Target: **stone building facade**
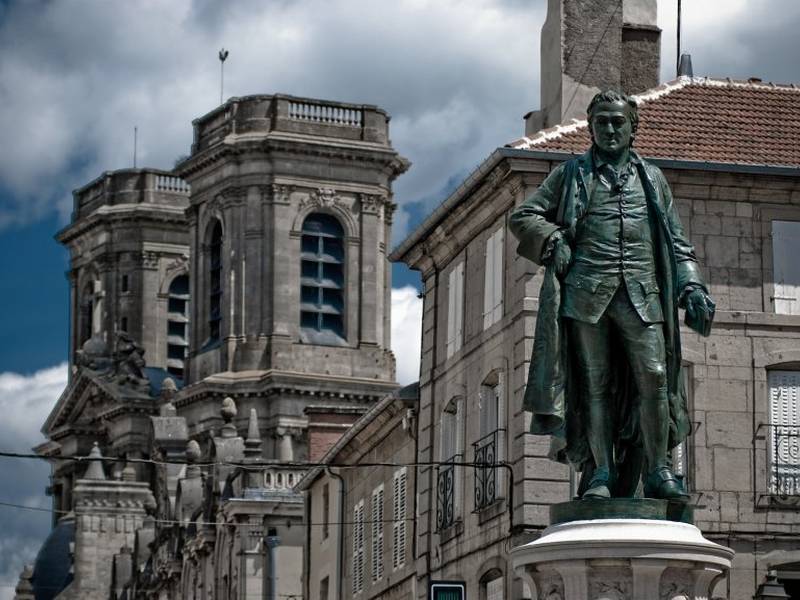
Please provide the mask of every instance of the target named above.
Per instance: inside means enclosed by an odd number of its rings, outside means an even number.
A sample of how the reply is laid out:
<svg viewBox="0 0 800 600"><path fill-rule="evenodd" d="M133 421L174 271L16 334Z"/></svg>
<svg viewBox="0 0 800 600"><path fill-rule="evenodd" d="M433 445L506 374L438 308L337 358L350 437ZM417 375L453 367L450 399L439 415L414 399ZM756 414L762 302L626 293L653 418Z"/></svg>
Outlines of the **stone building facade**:
<svg viewBox="0 0 800 600"><path fill-rule="evenodd" d="M415 383L383 399L361 417L333 444L319 461L320 466L309 471L296 488L305 494L307 522L305 545L308 552L304 573L303 597L321 600L382 598L409 599L415 596L417 582L414 544L416 483L416 475L418 388ZM342 419L334 413L318 411L318 423L336 423ZM316 427L319 434L324 436L324 427Z"/></svg>
<svg viewBox="0 0 800 600"><path fill-rule="evenodd" d="M393 211L392 183L409 165L390 145L387 114L378 107L276 95L235 98L195 121L191 154L170 172L147 169L111 171L76 192L72 223L57 236L71 251L71 379L42 429L49 440L35 449L54 464L50 489L58 522L23 588L31 586L37 597L53 598L71 579L73 587L92 578L81 570L81 556L88 552L112 576L93 582L95 598L237 598L244 594L301 595L303 498L292 490L304 472L291 464L309 459L307 406L324 404L344 414L362 412L397 389L389 326L391 275L387 254ZM98 529L84 535L77 505L86 463L74 458L87 456L96 443L102 452L112 486L122 480L149 490L152 501L142 508L142 523L123 525L129 537L114 550L91 542ZM72 569L55 584L45 575L57 554ZM74 541L71 558L62 538Z"/></svg>
<svg viewBox="0 0 800 600"><path fill-rule="evenodd" d="M717 585L717 594L734 600L750 599L770 569L796 598L795 585L800 516L797 512L797 454L800 330L796 307L799 279L791 258L797 252L800 228L800 163L798 129L785 126L786 114L800 115L800 94L796 87L721 80L682 78L638 96L642 124L634 142L640 153L660 166L671 185L685 229L695 247L718 309L712 336L706 339L682 327L683 353L695 432L673 457L692 494L696 523L705 536L737 551L730 579ZM537 536L549 523L549 505L570 499L575 493L575 474L548 459L549 441L527 434L530 416L520 409L531 354L542 272L518 255L507 231L508 212L537 188L554 166L590 147L586 121L555 127L496 150L439 209L391 255L423 273L424 295L418 462L445 461L437 468L419 469L417 559L431 565L420 578L466 581L470 597L525 598L529 593L509 569L507 548ZM480 468L450 466L445 463L478 462L489 453L512 464L513 480L498 483L492 496Z"/></svg>
<svg viewBox="0 0 800 600"><path fill-rule="evenodd" d="M511 570L508 550L538 536L549 523L549 505L569 500L576 492L576 473L548 459L549 440L528 434L530 417L521 407L533 344L542 272L517 254L507 227L508 212L536 189L556 165L590 148L587 124L562 103L547 100L574 95L582 112L593 93L609 86L638 92L641 122L634 144L639 153L660 167L672 187L685 230L694 245L717 306L715 326L709 339L682 328L684 367L695 431L672 457L692 496L696 522L707 538L733 548L737 553L729 580L717 584L716 595L737 600L750 599L771 569L793 598L800 598L796 583L800 524L796 490L800 340L798 313L800 275L793 259L800 245L800 132L795 125L800 115L800 94L795 86L683 77L662 86L631 87L608 77L623 72L626 62L603 62L605 70L588 68L579 43L570 46L563 40L610 38L605 51L626 54L614 42L629 39L625 23L610 17L611 3L566 0L551 2L542 38L542 111L527 116L527 136L493 152L391 255L422 274L424 295L417 462L440 464L418 469L416 550L418 584L416 598L426 598L428 583L438 580L463 581L469 598L535 598ZM655 2L621 2L619 9L639 15L649 32ZM511 471L479 467L489 457L510 463ZM585 60L579 87L575 88L573 61ZM574 47L578 58L565 60Z"/></svg>

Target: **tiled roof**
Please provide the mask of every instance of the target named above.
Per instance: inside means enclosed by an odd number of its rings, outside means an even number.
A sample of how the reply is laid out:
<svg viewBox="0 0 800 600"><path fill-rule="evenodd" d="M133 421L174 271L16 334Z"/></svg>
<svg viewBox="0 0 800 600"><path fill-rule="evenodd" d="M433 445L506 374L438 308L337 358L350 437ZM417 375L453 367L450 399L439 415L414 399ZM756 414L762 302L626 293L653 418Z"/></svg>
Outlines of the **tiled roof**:
<svg viewBox="0 0 800 600"><path fill-rule="evenodd" d="M740 81L682 77L635 97L639 103L640 125L634 146L644 157L687 161L800 167L800 88L752 81ZM541 131L534 135L509 144L511 148L581 154L590 146L587 122L583 120Z"/></svg>

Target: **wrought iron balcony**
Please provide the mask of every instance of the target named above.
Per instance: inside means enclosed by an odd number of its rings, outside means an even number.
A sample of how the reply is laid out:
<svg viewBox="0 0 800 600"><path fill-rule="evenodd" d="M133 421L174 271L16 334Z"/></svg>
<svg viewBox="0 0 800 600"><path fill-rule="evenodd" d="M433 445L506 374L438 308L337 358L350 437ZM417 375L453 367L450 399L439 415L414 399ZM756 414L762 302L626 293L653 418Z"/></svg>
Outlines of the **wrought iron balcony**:
<svg viewBox="0 0 800 600"><path fill-rule="evenodd" d="M775 496L800 496L800 426L792 426L771 424L767 426L769 433L769 457L767 489L769 494Z"/></svg>
<svg viewBox="0 0 800 600"><path fill-rule="evenodd" d="M441 531L453 525L456 519L456 467L455 463L461 462L463 458L461 455L456 455L444 461L438 468L437 485L437 530Z"/></svg>
<svg viewBox="0 0 800 600"><path fill-rule="evenodd" d="M475 456L474 483L475 512L492 505L498 497L497 493L498 483L498 467L481 465L494 465L497 461L498 436L502 430L498 429L480 439L473 444Z"/></svg>

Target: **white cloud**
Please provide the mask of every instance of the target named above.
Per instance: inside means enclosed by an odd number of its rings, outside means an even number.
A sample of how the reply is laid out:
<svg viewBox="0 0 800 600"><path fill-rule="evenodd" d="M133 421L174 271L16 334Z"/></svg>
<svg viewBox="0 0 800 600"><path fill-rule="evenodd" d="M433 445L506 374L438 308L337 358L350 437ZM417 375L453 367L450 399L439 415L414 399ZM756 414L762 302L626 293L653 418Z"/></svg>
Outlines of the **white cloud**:
<svg viewBox="0 0 800 600"><path fill-rule="evenodd" d="M3 417L0 421L0 450L29 453L31 448L44 440L39 430L67 383L68 365L63 363L57 366L41 370L29 375L7 372L0 373L0 413ZM32 563L40 546L48 532L52 516L48 512L32 511L0 505L0 531L4 532L0 540L0 600L5 597L13 598L13 587L23 566ZM30 459L0 458L0 481L14 483L6 486L0 492L0 501L42 508L49 507L50 502L44 493L50 466L43 461Z"/></svg>
<svg viewBox="0 0 800 600"><path fill-rule="evenodd" d="M31 375L23 375L11 372L0 373L0 414L4 415L0 423L0 437L3 451L30 452L31 447L45 440L39 430L67 383L68 367L67 362L62 364L35 372Z"/></svg>
<svg viewBox="0 0 800 600"><path fill-rule="evenodd" d="M422 316L423 301L418 296L417 290L411 286L391 290L391 306L392 328L391 332L392 342L391 346L397 362L397 381L404 385L419 380L421 342Z"/></svg>

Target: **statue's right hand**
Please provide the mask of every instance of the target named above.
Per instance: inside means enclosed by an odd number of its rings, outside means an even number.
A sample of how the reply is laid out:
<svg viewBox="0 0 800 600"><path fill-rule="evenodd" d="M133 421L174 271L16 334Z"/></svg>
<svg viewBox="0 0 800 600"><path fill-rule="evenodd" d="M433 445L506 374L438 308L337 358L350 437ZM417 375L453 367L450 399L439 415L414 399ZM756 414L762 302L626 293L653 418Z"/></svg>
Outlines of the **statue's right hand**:
<svg viewBox="0 0 800 600"><path fill-rule="evenodd" d="M561 238L556 243L553 254L553 266L558 277L562 277L567 271L570 265L572 257L571 249L568 242L565 239Z"/></svg>

